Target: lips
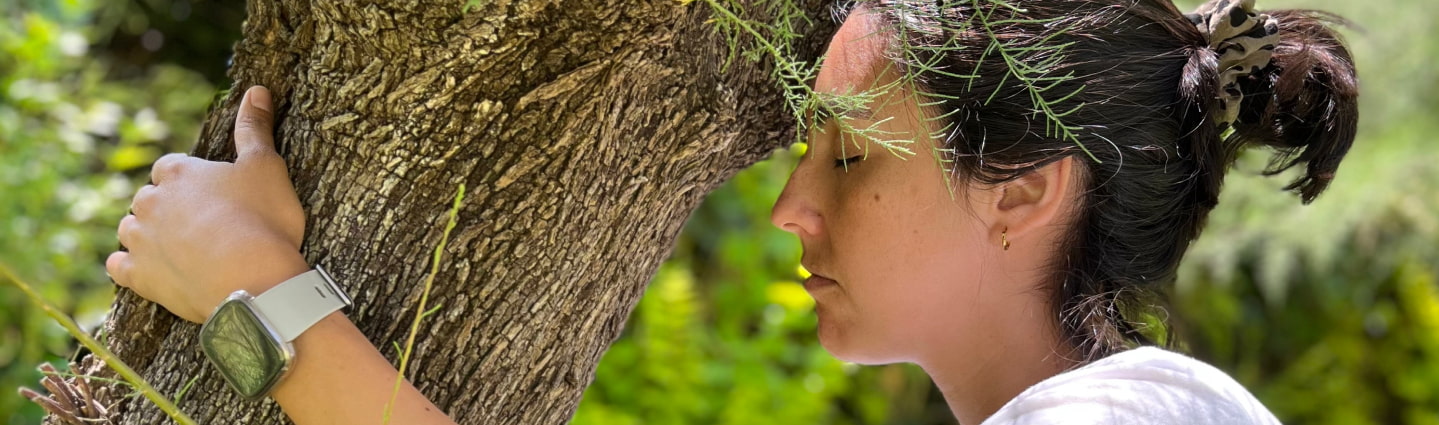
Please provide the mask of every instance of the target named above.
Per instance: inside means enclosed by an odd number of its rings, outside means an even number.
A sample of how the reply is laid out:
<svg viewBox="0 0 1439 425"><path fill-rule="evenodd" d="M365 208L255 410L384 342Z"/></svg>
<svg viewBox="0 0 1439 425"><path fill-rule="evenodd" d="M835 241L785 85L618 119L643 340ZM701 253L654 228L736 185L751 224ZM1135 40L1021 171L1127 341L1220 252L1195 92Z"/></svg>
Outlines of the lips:
<svg viewBox="0 0 1439 425"><path fill-rule="evenodd" d="M838 286L837 282L829 278L815 274L806 279L803 284L804 287L807 291L812 292L825 288Z"/></svg>
<svg viewBox="0 0 1439 425"><path fill-rule="evenodd" d="M830 271L825 267L820 267L820 262L816 261L812 258L802 258L800 263L803 270L810 275L803 282L803 287L813 295L815 291L827 288L835 288L839 287L838 282L825 274ZM810 253L807 249L805 253Z"/></svg>

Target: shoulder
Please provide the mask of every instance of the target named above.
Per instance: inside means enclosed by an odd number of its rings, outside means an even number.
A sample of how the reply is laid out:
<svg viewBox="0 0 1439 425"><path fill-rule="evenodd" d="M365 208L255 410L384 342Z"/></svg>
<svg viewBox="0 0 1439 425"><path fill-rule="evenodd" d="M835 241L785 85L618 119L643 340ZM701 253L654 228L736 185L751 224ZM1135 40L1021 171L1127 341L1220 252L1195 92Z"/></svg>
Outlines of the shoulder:
<svg viewBox="0 0 1439 425"><path fill-rule="evenodd" d="M1184 355L1152 347L1143 347L1117 354L1040 382L1017 396L987 420L982 425L1098 424L1279 424L1276 418L1249 392L1225 373L1207 364Z"/></svg>

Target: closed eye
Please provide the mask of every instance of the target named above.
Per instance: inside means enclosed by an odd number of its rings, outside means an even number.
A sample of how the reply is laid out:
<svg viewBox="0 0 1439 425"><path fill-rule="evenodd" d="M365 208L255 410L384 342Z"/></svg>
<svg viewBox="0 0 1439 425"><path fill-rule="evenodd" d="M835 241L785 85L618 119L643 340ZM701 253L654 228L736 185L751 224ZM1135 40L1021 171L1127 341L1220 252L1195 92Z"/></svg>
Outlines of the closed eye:
<svg viewBox="0 0 1439 425"><path fill-rule="evenodd" d="M862 159L863 155L857 155L842 159L835 159L835 168L847 168L852 164Z"/></svg>

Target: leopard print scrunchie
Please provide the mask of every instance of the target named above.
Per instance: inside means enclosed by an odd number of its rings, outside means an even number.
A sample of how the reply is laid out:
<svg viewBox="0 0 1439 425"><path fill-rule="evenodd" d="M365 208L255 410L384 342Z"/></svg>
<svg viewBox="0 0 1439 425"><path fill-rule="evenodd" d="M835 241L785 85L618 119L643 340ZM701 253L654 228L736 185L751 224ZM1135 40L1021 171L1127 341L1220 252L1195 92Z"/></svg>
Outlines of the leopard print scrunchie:
<svg viewBox="0 0 1439 425"><path fill-rule="evenodd" d="M1221 130L1227 128L1237 119L1243 95L1238 84L1240 78L1247 77L1268 66L1274 49L1279 41L1279 25L1278 20L1266 14L1253 13L1254 0L1211 0L1202 5L1193 13L1185 15L1209 39L1209 47L1218 54L1219 70L1220 99L1219 110L1212 113Z"/></svg>

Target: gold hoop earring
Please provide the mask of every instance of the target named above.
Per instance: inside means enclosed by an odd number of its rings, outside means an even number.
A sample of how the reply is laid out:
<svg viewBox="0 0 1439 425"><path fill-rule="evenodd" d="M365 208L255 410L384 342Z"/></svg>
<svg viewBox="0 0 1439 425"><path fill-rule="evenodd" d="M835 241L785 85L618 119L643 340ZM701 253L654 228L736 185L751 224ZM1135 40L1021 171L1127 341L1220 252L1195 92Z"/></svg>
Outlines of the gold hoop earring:
<svg viewBox="0 0 1439 425"><path fill-rule="evenodd" d="M1002 246L1003 250L1007 251L1010 247L1010 243L1007 238L1007 226L1001 233Z"/></svg>

